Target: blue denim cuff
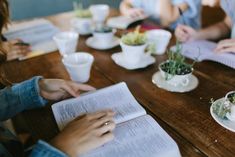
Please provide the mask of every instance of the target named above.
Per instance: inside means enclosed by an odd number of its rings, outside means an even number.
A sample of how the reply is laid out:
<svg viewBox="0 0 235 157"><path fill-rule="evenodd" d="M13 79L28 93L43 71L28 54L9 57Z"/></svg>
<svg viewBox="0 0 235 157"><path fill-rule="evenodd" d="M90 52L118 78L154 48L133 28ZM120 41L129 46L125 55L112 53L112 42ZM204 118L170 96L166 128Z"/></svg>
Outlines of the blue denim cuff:
<svg viewBox="0 0 235 157"><path fill-rule="evenodd" d="M37 144L34 147L29 157L69 157L66 154L52 146L45 142L41 140L39 140Z"/></svg>
<svg viewBox="0 0 235 157"><path fill-rule="evenodd" d="M39 76L36 76L31 79L18 84L15 84L12 88L13 91L17 93L18 93L19 97L20 97L20 101L23 106L25 106L25 109L28 109L40 107L44 106L47 102L47 101L40 96L39 89L38 81L43 77Z"/></svg>

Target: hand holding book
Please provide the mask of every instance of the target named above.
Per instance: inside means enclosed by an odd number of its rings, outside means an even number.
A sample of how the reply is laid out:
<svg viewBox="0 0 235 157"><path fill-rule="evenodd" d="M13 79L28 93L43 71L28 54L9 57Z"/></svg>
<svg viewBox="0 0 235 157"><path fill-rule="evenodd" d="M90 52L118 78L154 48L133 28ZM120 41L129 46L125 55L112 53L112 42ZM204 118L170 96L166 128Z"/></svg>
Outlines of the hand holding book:
<svg viewBox="0 0 235 157"><path fill-rule="evenodd" d="M52 107L53 113L60 130L66 127L67 124L72 121L76 117L85 113L89 113L96 112L101 110L110 109L115 112L113 119L117 127L113 130L114 139L107 144L104 145L81 155L81 157L122 157L126 156L133 157L180 157L179 149L174 141L158 124L152 117L148 115L144 109L135 99L124 82L119 84L108 87L82 95L78 98L66 100L55 104Z"/></svg>
<svg viewBox="0 0 235 157"><path fill-rule="evenodd" d="M216 49L215 47L215 52L220 54L223 53L228 53L230 52L235 53L235 39L227 39L223 40L218 43Z"/></svg>
<svg viewBox="0 0 235 157"><path fill-rule="evenodd" d="M115 123L113 121L114 112L107 110L106 111L102 111L100 112L83 115L78 117L68 124L59 135L54 138L51 142L52 145L66 153L68 155L72 157L80 156L80 155L85 153L100 146L101 146L114 138L112 131L113 131L115 127Z"/></svg>

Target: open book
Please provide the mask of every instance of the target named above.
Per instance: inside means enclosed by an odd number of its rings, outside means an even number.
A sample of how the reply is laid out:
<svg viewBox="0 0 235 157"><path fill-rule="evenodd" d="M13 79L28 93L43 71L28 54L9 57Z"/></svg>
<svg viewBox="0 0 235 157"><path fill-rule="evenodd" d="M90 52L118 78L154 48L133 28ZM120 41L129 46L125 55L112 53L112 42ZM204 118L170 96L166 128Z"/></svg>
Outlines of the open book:
<svg viewBox="0 0 235 157"><path fill-rule="evenodd" d="M113 17L108 19L107 24L110 28L111 27L119 29L126 29L132 24L136 22L144 20L147 17L139 17L133 18L125 16L116 16L118 17Z"/></svg>
<svg viewBox="0 0 235 157"><path fill-rule="evenodd" d="M116 113L114 119L116 124L116 128L114 131L115 139L107 144L101 147L91 151L83 155L83 157L152 157L179 157L181 156L177 145L174 141L159 125L151 116L147 115L145 110L141 106L135 99L129 90L125 83L120 83L94 92L88 93L83 95L78 98L67 100L54 104L52 108L55 118L60 130L64 128L66 124L75 118L79 115L86 113L94 112L106 109L112 109Z"/></svg>
<svg viewBox="0 0 235 157"><path fill-rule="evenodd" d="M230 53L222 54L217 54L214 52L214 48L215 50L217 44L211 41L199 40L200 41L195 41L189 42L182 44L182 50L183 48L182 54L187 57L193 59L198 59L199 61L208 60L215 61L235 69L235 54Z"/></svg>
<svg viewBox="0 0 235 157"><path fill-rule="evenodd" d="M24 22L14 24L9 26L8 30L4 34L5 37L9 40L16 39L20 39L24 41L22 42L28 43L30 44L32 48L32 52L26 56L19 59L22 60L30 58L47 53L52 52L57 50L57 47L52 38L55 34L59 32L59 29L52 24L52 23L47 20L43 19L35 19L35 20Z"/></svg>

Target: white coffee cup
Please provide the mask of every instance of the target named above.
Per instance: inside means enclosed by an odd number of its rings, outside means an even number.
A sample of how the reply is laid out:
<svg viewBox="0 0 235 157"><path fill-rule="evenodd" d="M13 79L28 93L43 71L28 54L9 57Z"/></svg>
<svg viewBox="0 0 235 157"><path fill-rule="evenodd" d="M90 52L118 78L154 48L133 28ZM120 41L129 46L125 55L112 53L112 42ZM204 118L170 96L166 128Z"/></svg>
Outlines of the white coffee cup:
<svg viewBox="0 0 235 157"><path fill-rule="evenodd" d="M93 36L96 43L97 44L102 45L100 46L105 46L109 45L113 42L115 30L110 31L112 32L101 32L93 31Z"/></svg>
<svg viewBox="0 0 235 157"><path fill-rule="evenodd" d="M57 47L58 47L59 51L63 57L72 53L76 52L77 45L79 37L79 34L75 32L70 31L68 32L63 32L56 34L53 38L53 39L56 43Z"/></svg>
<svg viewBox="0 0 235 157"><path fill-rule="evenodd" d="M84 83L88 81L90 77L90 73L92 65L94 61L94 57L90 54L86 52L80 52L72 54L71 54L63 58L62 61L68 72L70 76L71 80L72 80L79 83Z"/></svg>
<svg viewBox="0 0 235 157"><path fill-rule="evenodd" d="M92 32L92 18L75 18L70 21L72 27L74 31L80 33L78 34L83 35L88 34Z"/></svg>
<svg viewBox="0 0 235 157"><path fill-rule="evenodd" d="M129 64L137 64L143 56L145 54L145 50L147 46L147 44L145 44L137 46L131 46L126 44L121 41L120 44L120 45L122 49L122 53L123 53L126 60Z"/></svg>
<svg viewBox="0 0 235 157"><path fill-rule="evenodd" d="M92 14L93 19L96 23L101 24L103 24L108 16L109 14L109 6L105 4L97 4L95 5L91 5L90 8L89 8Z"/></svg>
<svg viewBox="0 0 235 157"><path fill-rule="evenodd" d="M153 53L151 54L161 55L165 53L166 51L166 49L172 36L172 35L169 31L158 29L154 30L151 30L146 33L147 35L148 41L151 46L152 43L155 47L155 53Z"/></svg>
<svg viewBox="0 0 235 157"><path fill-rule="evenodd" d="M163 63L159 65L159 68L162 78L166 79L164 78L168 77L169 79L164 81L168 82L167 83L171 85L176 87L179 86L184 86L184 87L188 86L190 82L190 78L192 77L192 72L184 75L175 75L173 76L162 70L161 65L165 63Z"/></svg>

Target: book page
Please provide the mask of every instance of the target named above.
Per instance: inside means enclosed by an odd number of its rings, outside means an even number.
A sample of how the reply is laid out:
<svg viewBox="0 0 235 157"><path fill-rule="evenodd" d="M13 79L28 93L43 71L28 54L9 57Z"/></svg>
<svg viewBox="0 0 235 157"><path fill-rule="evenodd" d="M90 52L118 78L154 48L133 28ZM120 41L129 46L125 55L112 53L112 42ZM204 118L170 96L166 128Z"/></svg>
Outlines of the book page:
<svg viewBox="0 0 235 157"><path fill-rule="evenodd" d="M8 40L19 39L23 40L23 42L28 43L30 44L32 48L32 52L36 52L47 53L57 50L57 47L52 39L55 34L59 32L59 29L56 27L50 22L46 20L42 19L38 19L36 20L30 21L12 25L11 27L10 25L8 31L4 33L4 35Z"/></svg>
<svg viewBox="0 0 235 157"><path fill-rule="evenodd" d="M85 113L90 113L106 109L110 109L114 111L115 115L114 119L115 123L120 123L134 118L146 114L146 112L141 106L135 99L129 90L126 84L124 83L120 83L115 85L90 93L84 95L79 97L80 98L71 99L60 102L53 105L52 108L55 118L56 121L60 130L65 127L66 124L74 119L78 116Z"/></svg>
<svg viewBox="0 0 235 157"><path fill-rule="evenodd" d="M198 59L198 61L200 61L210 58L213 54L214 56L214 52L213 51L216 45L215 43L207 41L192 41L194 42L189 42L182 44L182 54L187 57L194 60L194 59Z"/></svg>
<svg viewBox="0 0 235 157"><path fill-rule="evenodd" d="M114 140L88 153L83 155L82 157L179 157L181 156L177 145L174 141L159 125L150 115L146 115L134 119L124 123L118 124L114 132L115 137Z"/></svg>
<svg viewBox="0 0 235 157"><path fill-rule="evenodd" d="M213 42L209 41L201 40L199 41L188 42L183 44L182 45L182 54L187 57L193 59L198 59L199 61L208 60L214 61L223 64L232 68L235 68L235 54L229 53L220 54L216 54L214 51L216 47L217 44Z"/></svg>

